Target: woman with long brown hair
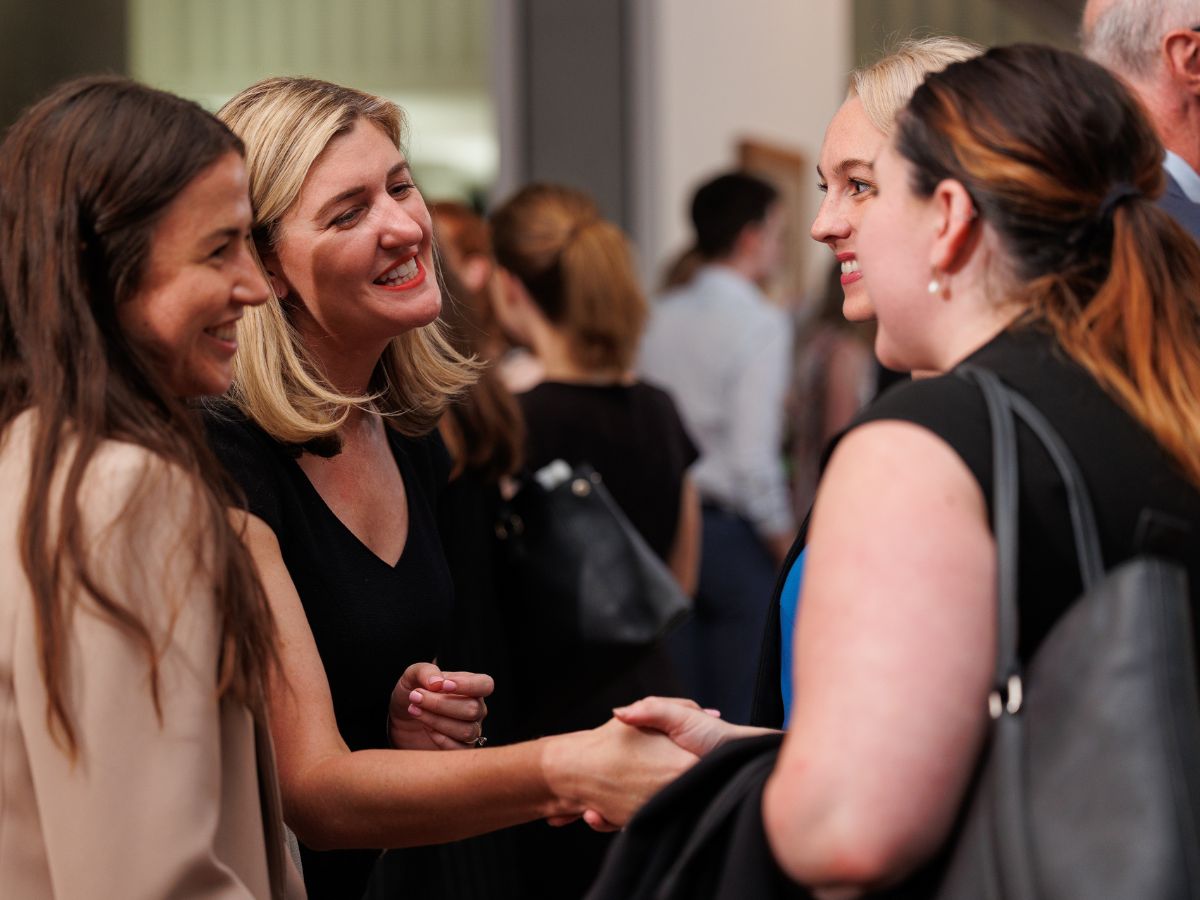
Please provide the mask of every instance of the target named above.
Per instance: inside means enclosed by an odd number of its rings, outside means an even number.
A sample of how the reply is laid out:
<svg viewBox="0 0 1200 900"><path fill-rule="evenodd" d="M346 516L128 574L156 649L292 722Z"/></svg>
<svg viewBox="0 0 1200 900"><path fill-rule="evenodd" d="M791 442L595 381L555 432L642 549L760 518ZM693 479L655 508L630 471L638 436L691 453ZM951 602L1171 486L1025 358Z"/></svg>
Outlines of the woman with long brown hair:
<svg viewBox="0 0 1200 900"><path fill-rule="evenodd" d="M265 717L263 682L275 659L273 622L251 560L226 512L231 496L185 400L228 388L240 315L268 294L247 248L251 216L241 142L197 105L122 78L87 78L67 83L23 114L0 147L0 478L7 487L0 502L0 797L0 881L7 895L25 897L283 896L285 874L282 831Z"/></svg>
<svg viewBox="0 0 1200 900"><path fill-rule="evenodd" d="M952 839L988 734L988 700L997 654L997 541L992 531L993 437L981 390L952 371L965 363L991 372L1049 419L1076 460L1094 507L1103 562L1110 569L1146 551L1174 555L1186 567L1193 610L1200 601L1200 247L1153 201L1163 191L1162 146L1130 92L1101 67L1072 54L1039 46L1000 47L929 76L915 94L874 164L877 195L864 215L857 242L866 284L880 325L875 347L881 361L897 368L951 373L895 388L869 408L835 447L817 493L796 633L793 718L761 805L766 834L779 864L796 882L842 894L924 877L904 896L931 896L938 871L927 866ZM1056 468L1029 428L1017 425L1020 524L1016 579L1019 661L1027 665L1083 589L1066 495ZM646 724L654 711L696 751L735 732L685 706L654 702L624 717ZM1165 545L1146 524L1177 522L1177 538Z"/></svg>

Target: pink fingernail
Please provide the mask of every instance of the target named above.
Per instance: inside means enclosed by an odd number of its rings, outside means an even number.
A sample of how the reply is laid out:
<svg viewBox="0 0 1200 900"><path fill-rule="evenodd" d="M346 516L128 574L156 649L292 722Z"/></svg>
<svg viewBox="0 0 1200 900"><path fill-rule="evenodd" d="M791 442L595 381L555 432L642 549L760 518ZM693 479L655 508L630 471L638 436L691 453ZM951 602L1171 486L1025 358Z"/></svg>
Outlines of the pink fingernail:
<svg viewBox="0 0 1200 900"><path fill-rule="evenodd" d="M456 682L449 680L444 680L442 684L442 690L449 692L456 690L457 686Z"/></svg>
<svg viewBox="0 0 1200 900"><path fill-rule="evenodd" d="M416 690L412 690L409 696L410 700L413 704L420 704L423 700L423 696L420 691Z"/></svg>
<svg viewBox="0 0 1200 900"><path fill-rule="evenodd" d="M421 716L423 711L418 707L414 705L410 704L408 708L408 713L413 716L417 717Z"/></svg>
<svg viewBox="0 0 1200 900"><path fill-rule="evenodd" d="M440 676L432 676L429 680L429 686L432 688L436 688L446 680Z"/></svg>
<svg viewBox="0 0 1200 900"><path fill-rule="evenodd" d="M719 718L721 717L721 713L719 709L711 708L704 708L704 712L712 716Z"/></svg>

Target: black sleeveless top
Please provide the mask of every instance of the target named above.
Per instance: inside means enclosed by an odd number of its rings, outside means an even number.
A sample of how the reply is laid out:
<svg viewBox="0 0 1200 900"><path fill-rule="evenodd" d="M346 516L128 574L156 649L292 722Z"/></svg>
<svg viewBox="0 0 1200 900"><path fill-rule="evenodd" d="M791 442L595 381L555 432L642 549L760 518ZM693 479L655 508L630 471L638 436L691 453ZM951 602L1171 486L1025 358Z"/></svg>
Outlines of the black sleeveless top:
<svg viewBox="0 0 1200 900"><path fill-rule="evenodd" d="M992 371L1036 406L1056 428L1080 466L1096 512L1105 567L1109 569L1144 549L1172 556L1187 565L1196 623L1200 628L1200 493L1148 433L1084 369L1068 358L1052 336L1029 326L1003 332L963 361ZM1082 591L1063 486L1046 452L1023 424L1017 425L1020 476L1019 571L1020 656L1027 661L1055 622ZM902 420L924 427L946 442L970 469L992 511L992 473L991 430L980 388L952 374L897 384L862 411L850 427L878 420ZM807 519L779 577L762 646L752 723L780 728L783 713L779 689L781 640L793 639L779 632L779 597L786 574L807 540ZM1169 518L1181 530L1165 535L1145 526L1147 511ZM825 452L832 453L836 439Z"/></svg>
<svg viewBox="0 0 1200 900"><path fill-rule="evenodd" d="M449 473L450 459L436 431L422 438L407 438L387 428L388 439L405 485L409 509L409 532L403 552L395 567L387 564L358 540L329 509L298 464L296 448L279 443L227 406L206 412L205 422L211 447L244 492L247 510L265 521L277 536L283 559L299 595L325 669L339 731L351 750L388 747L387 716L391 691L407 667L417 661L433 661L445 644L453 608L453 587L437 529L436 504ZM357 897L362 893L379 851L363 850L316 852L302 846L304 876L310 899Z"/></svg>
<svg viewBox="0 0 1200 900"><path fill-rule="evenodd" d="M1187 564L1192 598L1200 613L1200 493L1148 432L1059 347L1052 337L1033 328L1005 331L963 361L990 370L1034 404L1056 428L1079 465L1095 509L1105 566L1109 569L1146 549L1170 554ZM1017 424L1020 479L1019 572L1020 655L1027 661L1048 631L1082 591L1063 483L1045 451L1024 424ZM855 424L881 420L905 420L927 428L946 442L966 464L980 485L991 515L993 474L991 432L981 391L973 384L952 374L896 386L861 414ZM1166 543L1157 543L1161 535L1146 525L1150 512L1181 527Z"/></svg>

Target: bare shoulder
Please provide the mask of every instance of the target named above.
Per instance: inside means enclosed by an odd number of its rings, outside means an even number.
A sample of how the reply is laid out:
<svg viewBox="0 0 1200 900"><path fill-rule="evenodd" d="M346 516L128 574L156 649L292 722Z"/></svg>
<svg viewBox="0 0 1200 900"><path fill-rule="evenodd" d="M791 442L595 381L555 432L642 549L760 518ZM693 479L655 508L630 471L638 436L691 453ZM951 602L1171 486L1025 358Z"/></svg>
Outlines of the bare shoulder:
<svg viewBox="0 0 1200 900"><path fill-rule="evenodd" d="M941 581L952 593L954 584L975 577L991 555L991 535L984 495L972 471L952 447L932 431L918 424L897 420L878 420L853 428L837 446L824 473L816 496L809 539L809 565L806 569L806 589L828 583L828 595L838 597L838 605L853 603L896 602L905 584L912 588L913 602L926 604L937 594L930 586ZM814 589L811 606L823 603Z"/></svg>
<svg viewBox="0 0 1200 900"><path fill-rule="evenodd" d="M877 419L853 428L841 439L831 456L821 483L827 493L832 490L858 492L867 484L885 482L892 486L887 495L874 498L882 503L897 495L911 494L936 485L975 495L982 501L982 494L971 470L959 454L946 440L924 425L899 419Z"/></svg>

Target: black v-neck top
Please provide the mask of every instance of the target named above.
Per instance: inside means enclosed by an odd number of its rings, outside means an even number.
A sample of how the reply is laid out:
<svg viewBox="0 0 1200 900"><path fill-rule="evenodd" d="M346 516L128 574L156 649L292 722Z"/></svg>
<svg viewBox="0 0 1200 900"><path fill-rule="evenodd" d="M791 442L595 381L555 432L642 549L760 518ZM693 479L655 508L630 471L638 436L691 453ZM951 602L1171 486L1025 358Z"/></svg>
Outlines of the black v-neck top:
<svg viewBox="0 0 1200 900"><path fill-rule="evenodd" d="M405 485L409 510L408 537L401 557L393 567L374 554L331 511L298 464L294 448L279 443L231 408L223 406L204 413L211 448L244 491L247 510L265 521L277 537L285 563L302 602L325 669L339 731L351 751L388 746L386 720L391 690L412 662L434 660L446 642L453 606L453 589L436 522L436 503L448 478L450 460L437 432L414 440L387 428L389 443ZM311 896L358 896L352 885L364 884L376 854L342 851L314 854L304 850L305 881Z"/></svg>

